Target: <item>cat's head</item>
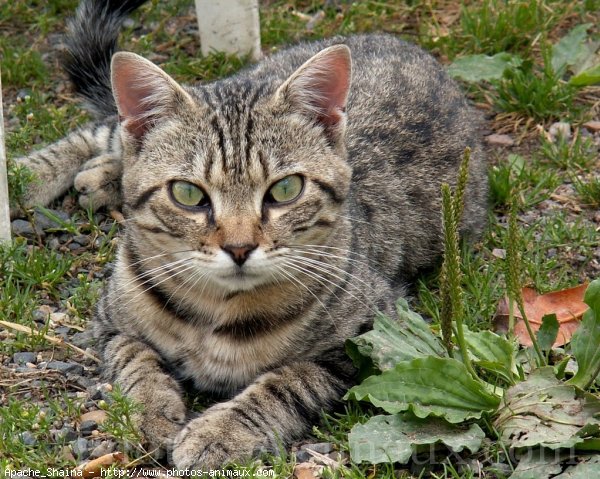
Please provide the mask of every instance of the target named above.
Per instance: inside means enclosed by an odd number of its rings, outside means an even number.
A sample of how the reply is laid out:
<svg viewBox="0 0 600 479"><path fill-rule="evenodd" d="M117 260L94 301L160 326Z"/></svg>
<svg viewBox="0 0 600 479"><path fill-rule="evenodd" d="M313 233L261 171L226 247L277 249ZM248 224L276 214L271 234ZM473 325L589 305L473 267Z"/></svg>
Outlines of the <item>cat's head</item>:
<svg viewBox="0 0 600 479"><path fill-rule="evenodd" d="M124 210L130 223L129 232L142 258L164 253L164 261L185 276L196 275L198 286L230 293L270 283L295 280L307 266L306 258L319 252L331 254L339 231L339 225L346 221L340 213L349 189L351 170L346 161L344 142L347 102L351 73L350 51L346 46L338 45L324 50L310 59L285 80L275 85L268 79L255 82L240 77L197 88L182 87L155 65L132 53L119 53L114 56L112 66L113 90L120 114L125 155L123 180Z"/></svg>

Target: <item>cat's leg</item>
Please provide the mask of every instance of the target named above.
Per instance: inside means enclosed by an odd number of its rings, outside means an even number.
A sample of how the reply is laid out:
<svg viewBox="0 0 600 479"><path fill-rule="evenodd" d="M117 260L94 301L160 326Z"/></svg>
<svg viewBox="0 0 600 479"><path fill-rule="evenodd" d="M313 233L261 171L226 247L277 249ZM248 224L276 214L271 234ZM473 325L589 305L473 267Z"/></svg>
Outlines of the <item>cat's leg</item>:
<svg viewBox="0 0 600 479"><path fill-rule="evenodd" d="M57 142L31 153L27 156L15 159L15 163L17 167L25 168L33 173L34 179L28 186L19 206L29 208L38 205L46 205L67 191L73 184L75 178L83 164L100 156L109 155L113 157L121 157L120 131L115 117L101 122L92 123L78 129ZM11 211L11 218L22 213L14 207Z"/></svg>
<svg viewBox="0 0 600 479"><path fill-rule="evenodd" d="M353 368L346 358L340 362L323 363L303 362L279 368L264 374L233 399L209 408L199 417L190 421L176 438L173 453L173 461L178 469L215 469L230 461L247 459L262 451L277 453L281 448L306 435L311 425L317 422L322 410L331 408L350 385ZM339 357L344 358L343 352Z"/></svg>
<svg viewBox="0 0 600 479"><path fill-rule="evenodd" d="M93 158L82 165L74 180L75 189L79 192L79 203L84 208L90 208L96 210L102 207L113 208L119 207L122 202L121 188L122 160L120 156L112 154L105 154Z"/></svg>
<svg viewBox="0 0 600 479"><path fill-rule="evenodd" d="M186 407L183 400L181 389L177 381L162 369L160 355L146 343L123 334L118 334L107 342L104 351L106 374L120 386L123 393L141 405L141 411L134 414L133 420L153 448L169 449L172 445L172 441L185 423L186 417Z"/></svg>

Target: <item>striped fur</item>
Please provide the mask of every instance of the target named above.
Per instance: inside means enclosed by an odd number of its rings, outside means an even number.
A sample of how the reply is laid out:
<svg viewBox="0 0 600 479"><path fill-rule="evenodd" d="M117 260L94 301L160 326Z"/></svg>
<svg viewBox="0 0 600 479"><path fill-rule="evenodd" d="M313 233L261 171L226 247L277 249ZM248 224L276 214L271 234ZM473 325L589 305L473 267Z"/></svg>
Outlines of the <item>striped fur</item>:
<svg viewBox="0 0 600 479"><path fill-rule="evenodd" d="M473 150L462 233L476 235L484 222L486 202L485 163L477 132L478 118L455 85L431 57L418 48L388 35L366 35L298 45L280 52L233 77L205 85L181 86L148 62L132 54L118 54L113 61L112 81L122 127L92 126L25 160L45 179L59 158L38 156L66 150L73 166L59 182L58 195L72 179L90 197L101 197L104 185L120 174L123 212L127 220L113 273L98 304L94 320L95 331L109 377L120 383L127 394L145 405L137 421L150 443L172 450L172 461L180 468L208 468L252 456L261 451L275 451L306 434L323 409L331 409L354 380L354 368L344 353L344 341L370 328L375 310L391 313L393 303L416 272L433 264L441 252L440 183L454 184L462 152L467 145ZM265 199L272 184L291 174L303 176L303 192L291 203L273 204ZM202 188L210 202L193 208L178 206L169 190L173 181L188 181ZM183 401L184 383L190 390L220 395L225 399L193 419ZM230 251L244 249L247 260L240 267ZM32 191L32 199L49 200L51 194ZM113 165L98 176L91 173L108 164ZM106 204L118 197L113 192L104 196Z"/></svg>

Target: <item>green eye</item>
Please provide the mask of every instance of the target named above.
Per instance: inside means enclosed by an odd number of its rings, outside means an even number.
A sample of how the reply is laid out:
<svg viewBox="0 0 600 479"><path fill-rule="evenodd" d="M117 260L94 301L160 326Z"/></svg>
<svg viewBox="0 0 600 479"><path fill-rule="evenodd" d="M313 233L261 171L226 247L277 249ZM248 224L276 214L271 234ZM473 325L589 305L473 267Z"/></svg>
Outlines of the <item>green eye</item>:
<svg viewBox="0 0 600 479"><path fill-rule="evenodd" d="M269 193L270 200L275 203L283 203L291 201L297 198L301 194L303 187L303 178L298 175L290 175L277 182L270 188Z"/></svg>
<svg viewBox="0 0 600 479"><path fill-rule="evenodd" d="M189 207L203 206L208 203L208 198L202 190L202 189L191 183L183 181L176 181L171 184L171 192L174 200L181 205Z"/></svg>

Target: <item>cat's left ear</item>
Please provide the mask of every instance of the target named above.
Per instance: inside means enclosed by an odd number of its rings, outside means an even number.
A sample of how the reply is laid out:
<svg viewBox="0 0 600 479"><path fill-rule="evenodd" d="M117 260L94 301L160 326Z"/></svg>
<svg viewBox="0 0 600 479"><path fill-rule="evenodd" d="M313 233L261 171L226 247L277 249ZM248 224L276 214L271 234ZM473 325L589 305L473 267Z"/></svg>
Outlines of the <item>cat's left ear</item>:
<svg viewBox="0 0 600 479"><path fill-rule="evenodd" d="M344 45L335 45L321 51L311 58L295 71L287 81L278 89L276 94L279 100L285 102L293 112L298 113L311 119L322 125L330 139L335 143L341 140L345 131L346 117L346 108L351 79L351 56L349 48Z"/></svg>

